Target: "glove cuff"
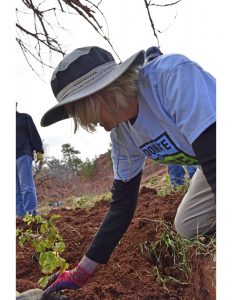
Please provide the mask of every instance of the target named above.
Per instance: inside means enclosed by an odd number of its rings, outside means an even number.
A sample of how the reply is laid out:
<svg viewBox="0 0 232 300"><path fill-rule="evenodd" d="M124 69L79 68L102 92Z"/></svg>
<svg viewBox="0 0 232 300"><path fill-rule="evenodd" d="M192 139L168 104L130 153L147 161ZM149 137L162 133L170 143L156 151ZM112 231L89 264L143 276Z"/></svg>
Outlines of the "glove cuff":
<svg viewBox="0 0 232 300"><path fill-rule="evenodd" d="M71 270L70 273L72 279L75 283L81 287L87 282L89 278L93 276L93 274L92 273L88 273L85 269L78 264L75 268L76 269Z"/></svg>

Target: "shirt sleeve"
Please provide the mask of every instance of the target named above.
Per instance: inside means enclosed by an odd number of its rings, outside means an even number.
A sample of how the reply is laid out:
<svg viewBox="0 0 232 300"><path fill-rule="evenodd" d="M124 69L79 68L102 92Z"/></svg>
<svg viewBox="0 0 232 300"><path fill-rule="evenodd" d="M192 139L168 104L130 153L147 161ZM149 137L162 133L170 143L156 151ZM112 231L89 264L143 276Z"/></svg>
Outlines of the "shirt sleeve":
<svg viewBox="0 0 232 300"><path fill-rule="evenodd" d="M162 83L165 85L165 97L164 104L166 110L177 125L178 128L188 141L191 144L197 139L200 134L216 121L216 82L212 75L205 71L197 64L185 58L184 62L177 64L169 73L168 71L164 78L165 82Z"/></svg>
<svg viewBox="0 0 232 300"><path fill-rule="evenodd" d="M122 123L116 128L112 130L110 135L112 144L112 150L111 155L113 163L114 179L125 181L127 181L134 177L142 171L144 166L145 157L140 151L136 145L131 135L129 127L126 123Z"/></svg>
<svg viewBox="0 0 232 300"><path fill-rule="evenodd" d="M38 152L44 153L42 142L41 138L34 123L32 118L28 115L27 118L28 131L29 133L32 149Z"/></svg>
<svg viewBox="0 0 232 300"><path fill-rule="evenodd" d="M194 142L192 146L201 165L204 174L216 198L216 123L212 125L203 132Z"/></svg>
<svg viewBox="0 0 232 300"><path fill-rule="evenodd" d="M106 264L108 261L113 251L124 234L129 226L134 214L137 202L138 194L142 173L141 171L138 175L127 182L123 182L119 180L114 180L112 190L112 201L110 202L110 206L96 235L93 240L89 248L86 253L86 256L94 261L99 263Z"/></svg>

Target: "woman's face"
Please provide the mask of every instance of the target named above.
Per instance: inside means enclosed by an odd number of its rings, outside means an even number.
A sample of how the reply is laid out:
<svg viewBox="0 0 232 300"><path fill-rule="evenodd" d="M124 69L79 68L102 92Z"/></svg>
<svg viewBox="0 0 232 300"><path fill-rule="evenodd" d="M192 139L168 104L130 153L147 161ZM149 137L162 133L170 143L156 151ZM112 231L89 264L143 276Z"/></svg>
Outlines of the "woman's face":
<svg viewBox="0 0 232 300"><path fill-rule="evenodd" d="M99 122L100 126L105 127L103 128L107 131L110 131L118 125L120 121L118 117L117 116L112 114L106 105L103 103L100 108L100 118Z"/></svg>
<svg viewBox="0 0 232 300"><path fill-rule="evenodd" d="M100 118L99 123L106 131L110 131L118 126L118 124L129 120L131 118L137 116L138 112L138 105L137 101L132 101L128 106L121 108L117 111L113 113L112 112L104 102L100 104Z"/></svg>

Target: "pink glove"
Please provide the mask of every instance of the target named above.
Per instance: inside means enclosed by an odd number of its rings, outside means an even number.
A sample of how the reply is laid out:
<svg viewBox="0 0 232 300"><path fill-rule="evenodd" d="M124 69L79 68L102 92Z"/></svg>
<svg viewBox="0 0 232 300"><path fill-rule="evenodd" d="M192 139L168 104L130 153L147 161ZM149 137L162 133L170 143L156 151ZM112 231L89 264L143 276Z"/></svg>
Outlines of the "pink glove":
<svg viewBox="0 0 232 300"><path fill-rule="evenodd" d="M50 279L51 285L47 287L43 294L43 299L47 299L45 298L54 292L65 289L78 289L84 285L92 275L93 274L86 272L82 266L81 268L79 264L75 268L69 271L62 272L59 276L59 272L52 275Z"/></svg>

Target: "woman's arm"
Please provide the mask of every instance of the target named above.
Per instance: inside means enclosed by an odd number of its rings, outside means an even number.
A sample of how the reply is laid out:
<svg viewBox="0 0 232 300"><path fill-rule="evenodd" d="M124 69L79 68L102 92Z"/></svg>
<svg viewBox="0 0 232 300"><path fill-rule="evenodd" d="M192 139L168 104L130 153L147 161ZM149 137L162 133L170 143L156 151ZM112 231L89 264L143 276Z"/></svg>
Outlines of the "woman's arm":
<svg viewBox="0 0 232 300"><path fill-rule="evenodd" d="M103 221L91 245L86 254L87 257L96 262L104 264L109 260L110 256L129 226L134 214L137 202L138 195L142 172L127 182L124 182L120 180L114 180L112 190L112 200L108 211L105 216Z"/></svg>

